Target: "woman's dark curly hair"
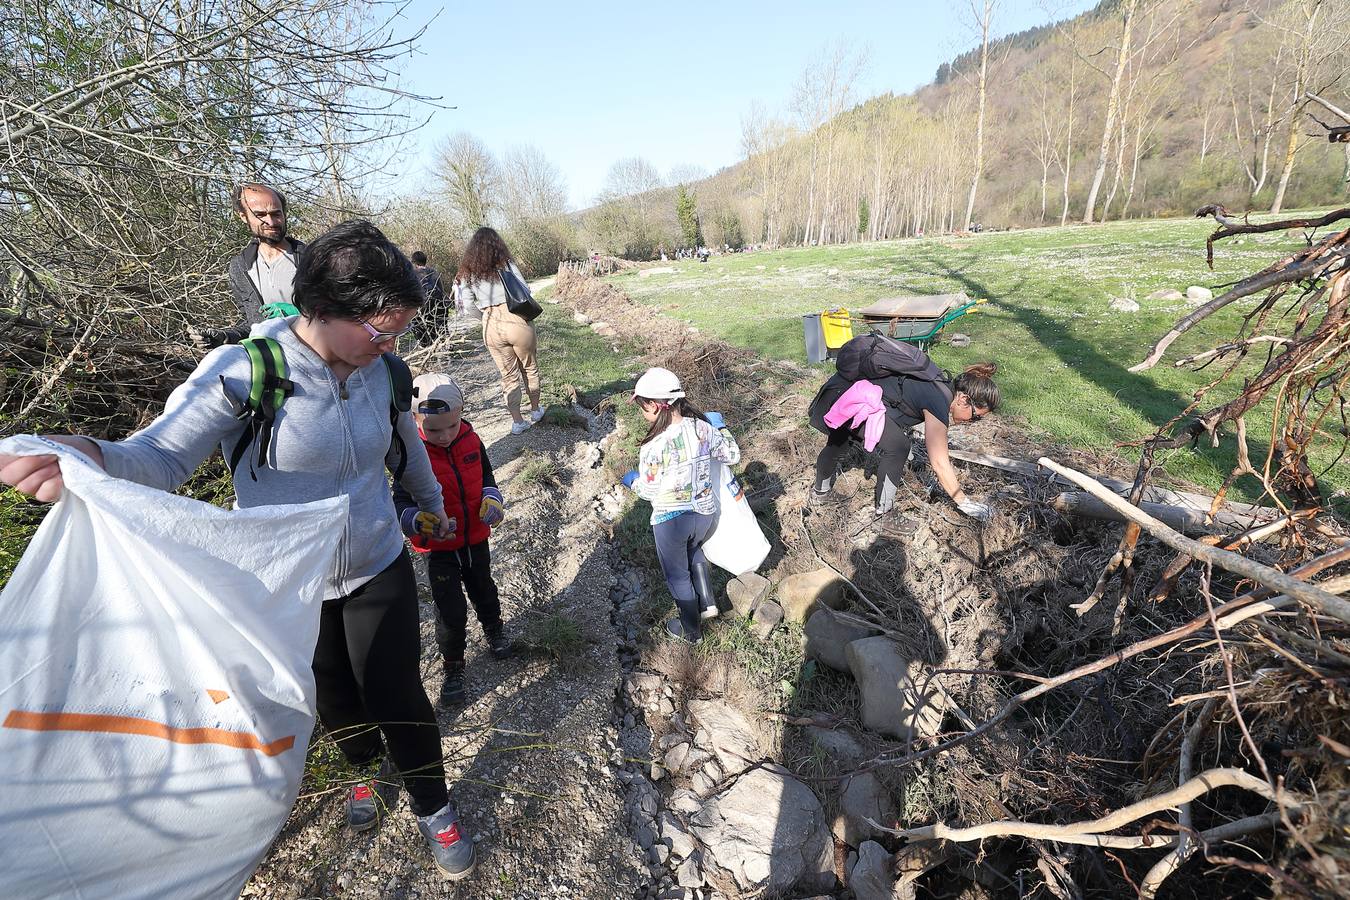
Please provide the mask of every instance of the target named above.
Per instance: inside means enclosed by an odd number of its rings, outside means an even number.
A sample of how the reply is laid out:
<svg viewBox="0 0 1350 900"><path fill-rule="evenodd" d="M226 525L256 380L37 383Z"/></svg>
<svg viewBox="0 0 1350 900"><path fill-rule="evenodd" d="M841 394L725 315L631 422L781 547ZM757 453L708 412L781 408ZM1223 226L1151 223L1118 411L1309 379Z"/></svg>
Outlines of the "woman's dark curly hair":
<svg viewBox="0 0 1350 900"><path fill-rule="evenodd" d="M425 297L412 262L375 226L366 220L350 220L333 227L307 245L300 254L294 281L294 302L304 316L311 318L329 317L347 319L367 318L386 309L408 309L422 307Z"/></svg>
<svg viewBox="0 0 1350 900"><path fill-rule="evenodd" d="M507 245L495 229L484 226L476 230L466 247L455 280L462 283L494 279L498 271L508 266L513 260Z"/></svg>

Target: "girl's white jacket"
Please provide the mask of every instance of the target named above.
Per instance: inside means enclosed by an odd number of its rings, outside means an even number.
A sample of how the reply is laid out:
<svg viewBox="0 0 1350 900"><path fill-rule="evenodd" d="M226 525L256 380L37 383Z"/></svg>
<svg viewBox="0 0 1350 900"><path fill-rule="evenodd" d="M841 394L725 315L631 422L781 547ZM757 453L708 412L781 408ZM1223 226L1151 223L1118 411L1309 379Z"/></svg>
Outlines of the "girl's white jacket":
<svg viewBox="0 0 1350 900"><path fill-rule="evenodd" d="M715 486L712 480L712 460L733 466L740 460L740 450L734 438L726 428L717 429L702 419L685 418L669 427L639 449L638 478L632 487L639 496L651 502L653 509L652 522L668 517L671 513L691 510L703 514L713 514L717 507Z"/></svg>

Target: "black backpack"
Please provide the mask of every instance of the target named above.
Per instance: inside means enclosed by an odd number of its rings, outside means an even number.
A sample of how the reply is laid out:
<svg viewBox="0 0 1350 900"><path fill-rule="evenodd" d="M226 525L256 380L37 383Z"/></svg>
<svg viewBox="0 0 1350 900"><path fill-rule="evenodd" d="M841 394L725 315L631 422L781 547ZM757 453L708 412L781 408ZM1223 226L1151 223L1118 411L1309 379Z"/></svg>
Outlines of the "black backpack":
<svg viewBox="0 0 1350 900"><path fill-rule="evenodd" d="M914 345L898 341L873 332L852 338L841 347L836 356L837 373L851 382L862 380L875 380L893 376L900 376L933 382L947 381L948 377L923 351Z"/></svg>

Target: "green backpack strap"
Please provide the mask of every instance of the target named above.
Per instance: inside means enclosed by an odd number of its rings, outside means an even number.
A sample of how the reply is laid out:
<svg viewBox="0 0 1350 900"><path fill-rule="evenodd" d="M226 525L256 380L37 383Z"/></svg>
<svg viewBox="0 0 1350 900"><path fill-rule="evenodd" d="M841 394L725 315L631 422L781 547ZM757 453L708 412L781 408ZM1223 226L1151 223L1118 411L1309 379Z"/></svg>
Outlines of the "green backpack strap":
<svg viewBox="0 0 1350 900"><path fill-rule="evenodd" d="M233 473L251 444L256 441L258 447L256 466L266 466L276 415L294 389L280 344L273 339L264 337L251 337L239 342L248 355L251 369L250 391L237 418L248 423L235 445L229 459L229 469ZM250 474L256 482L255 462L250 457Z"/></svg>
<svg viewBox="0 0 1350 900"><path fill-rule="evenodd" d="M394 482L400 481L405 471L408 457L407 448L398 430L398 421L400 414L411 411L413 384L411 371L405 361L392 352L382 354L390 384L390 418L392 429L391 446L397 449L398 459L394 473Z"/></svg>

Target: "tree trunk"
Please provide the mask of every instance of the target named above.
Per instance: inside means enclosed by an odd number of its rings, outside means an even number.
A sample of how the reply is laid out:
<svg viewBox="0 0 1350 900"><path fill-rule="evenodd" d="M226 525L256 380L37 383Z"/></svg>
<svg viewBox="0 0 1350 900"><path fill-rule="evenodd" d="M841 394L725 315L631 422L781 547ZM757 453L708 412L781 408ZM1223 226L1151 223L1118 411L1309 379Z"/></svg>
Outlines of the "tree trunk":
<svg viewBox="0 0 1350 900"><path fill-rule="evenodd" d="M989 44L989 34L995 2L991 0L984 0L983 11L980 21L982 39L978 88L978 103L975 168L969 191L964 220L963 230L970 231L978 187L984 171L984 135L987 89L987 71Z"/></svg>
<svg viewBox="0 0 1350 900"><path fill-rule="evenodd" d="M1290 117L1288 140L1285 151L1283 167L1274 198L1270 210L1270 214L1278 214L1282 208L1286 191L1293 171L1298 145L1299 134L1297 128L1298 112ZM1296 107L1300 112L1302 107Z"/></svg>
<svg viewBox="0 0 1350 900"><path fill-rule="evenodd" d="M1107 101L1106 119L1104 123L1097 164L1085 206L1083 222L1092 224L1098 195L1108 167L1110 146L1116 129L1119 112L1121 86L1129 57L1134 17L1139 0L1124 0L1121 39L1116 68Z"/></svg>

